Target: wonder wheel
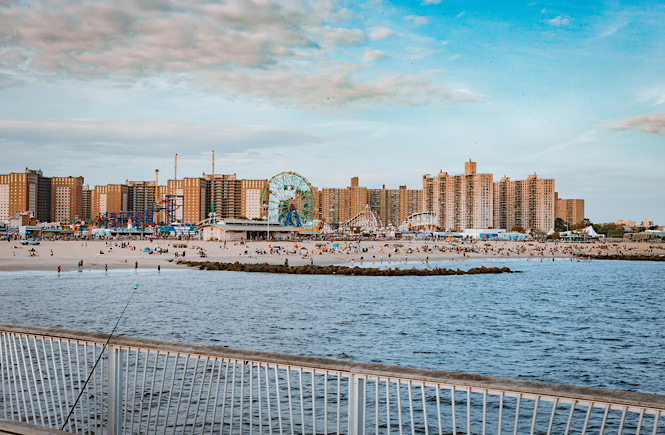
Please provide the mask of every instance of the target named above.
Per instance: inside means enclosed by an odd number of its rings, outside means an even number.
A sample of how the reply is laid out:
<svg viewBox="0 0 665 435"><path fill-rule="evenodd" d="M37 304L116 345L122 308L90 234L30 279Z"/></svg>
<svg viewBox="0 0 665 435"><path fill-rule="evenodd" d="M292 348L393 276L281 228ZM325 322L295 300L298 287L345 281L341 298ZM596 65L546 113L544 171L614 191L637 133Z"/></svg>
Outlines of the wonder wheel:
<svg viewBox="0 0 665 435"><path fill-rule="evenodd" d="M302 176L294 172L283 172L271 178L262 191L262 196L261 200L263 208L263 215L268 217L269 221L276 221L286 226L305 227L317 217L317 203L314 190L310 183Z"/></svg>

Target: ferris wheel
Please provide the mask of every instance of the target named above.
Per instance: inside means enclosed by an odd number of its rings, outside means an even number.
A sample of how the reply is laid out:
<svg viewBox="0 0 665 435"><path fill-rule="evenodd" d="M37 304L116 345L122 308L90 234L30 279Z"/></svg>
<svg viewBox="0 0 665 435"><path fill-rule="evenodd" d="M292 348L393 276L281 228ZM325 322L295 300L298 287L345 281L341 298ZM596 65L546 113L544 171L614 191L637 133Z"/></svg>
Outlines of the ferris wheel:
<svg viewBox="0 0 665 435"><path fill-rule="evenodd" d="M270 179L263 189L261 198L261 202L263 207L263 216L267 215L269 221L277 221L283 225L301 227L305 226L317 217L317 202L313 188L309 182L302 176L294 172L283 172Z"/></svg>

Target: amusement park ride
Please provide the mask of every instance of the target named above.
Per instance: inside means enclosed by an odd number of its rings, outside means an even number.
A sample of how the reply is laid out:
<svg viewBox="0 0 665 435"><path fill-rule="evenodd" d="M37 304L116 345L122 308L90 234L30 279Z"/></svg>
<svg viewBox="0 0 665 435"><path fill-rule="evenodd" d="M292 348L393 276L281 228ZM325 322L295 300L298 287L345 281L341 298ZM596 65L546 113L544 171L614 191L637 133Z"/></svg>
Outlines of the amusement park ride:
<svg viewBox="0 0 665 435"><path fill-rule="evenodd" d="M165 212L165 219L164 223L168 226L177 221L176 214L177 210L182 208L184 204L184 195L166 195L164 200L153 203L150 209L143 212L128 211L108 212L98 215L96 219L99 228L113 229L127 227L131 224L135 228L139 230L144 230L148 227L156 225L156 214L161 211Z"/></svg>
<svg viewBox="0 0 665 435"><path fill-rule="evenodd" d="M310 229L317 215L317 203L313 188L305 178L294 172L283 172L270 179L263 189L261 199L264 214L270 222L278 222L283 225Z"/></svg>

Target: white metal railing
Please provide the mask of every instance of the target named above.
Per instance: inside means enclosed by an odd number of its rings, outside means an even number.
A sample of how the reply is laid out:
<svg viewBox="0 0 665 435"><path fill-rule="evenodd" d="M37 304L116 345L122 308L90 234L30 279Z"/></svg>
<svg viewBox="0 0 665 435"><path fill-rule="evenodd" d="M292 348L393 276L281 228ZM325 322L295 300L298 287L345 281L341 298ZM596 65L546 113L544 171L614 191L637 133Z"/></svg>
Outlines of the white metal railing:
<svg viewBox="0 0 665 435"><path fill-rule="evenodd" d="M665 414L665 396L621 391L596 389L457 373L236 350L218 347L182 344L117 336L111 340L78 403L74 404L107 339L106 335L61 330L0 324L0 418L87 434L269 433L290 434L401 434L406 433L441 434L593 434L614 433L656 434L665 432L661 414Z"/></svg>

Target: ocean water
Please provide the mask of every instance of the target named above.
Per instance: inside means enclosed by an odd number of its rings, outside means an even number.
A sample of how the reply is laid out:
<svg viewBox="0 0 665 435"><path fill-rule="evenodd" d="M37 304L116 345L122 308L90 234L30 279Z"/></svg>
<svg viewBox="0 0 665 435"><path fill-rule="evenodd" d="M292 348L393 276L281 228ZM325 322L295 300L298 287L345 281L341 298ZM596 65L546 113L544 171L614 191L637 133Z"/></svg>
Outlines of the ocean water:
<svg viewBox="0 0 665 435"><path fill-rule="evenodd" d="M581 262L565 260L539 262L514 259L441 262L437 266L465 269L480 266L507 266L522 273L517 274L422 277L370 277L281 275L193 270L121 270L56 273L41 271L0 272L0 322L109 333L137 283L139 287L120 322L117 334L246 349L445 370L577 385L665 394L665 284L663 263L606 261Z"/></svg>

